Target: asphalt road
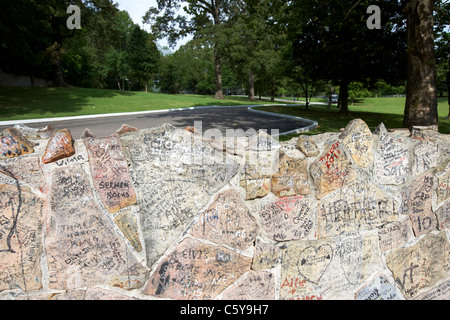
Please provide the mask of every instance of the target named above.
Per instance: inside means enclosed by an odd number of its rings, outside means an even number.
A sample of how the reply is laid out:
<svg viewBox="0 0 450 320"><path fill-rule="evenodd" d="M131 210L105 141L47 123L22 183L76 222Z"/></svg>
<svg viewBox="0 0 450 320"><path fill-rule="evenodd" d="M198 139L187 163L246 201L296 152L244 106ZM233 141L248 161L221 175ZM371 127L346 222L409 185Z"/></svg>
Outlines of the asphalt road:
<svg viewBox="0 0 450 320"><path fill-rule="evenodd" d="M74 139L78 139L87 127L98 137L107 136L114 133L120 128L123 123L140 129L156 127L161 124L169 123L177 127L185 128L187 126L194 126L194 122L201 121L201 130L203 132L209 129L219 129L224 137L226 134L226 129L234 129L237 134L236 129L242 129L247 136L253 130L266 129L269 134L276 133L270 130L277 129L281 133L305 127L311 124L311 122L257 113L248 110L248 106L236 107L218 107L194 109L192 110L184 109L154 113L138 114L130 114L118 116L98 117L87 119L72 119L60 121L53 121L33 123L25 123L25 125L34 128L40 128L50 125L58 129L68 128L71 132ZM0 131L8 127L13 125L0 125Z"/></svg>

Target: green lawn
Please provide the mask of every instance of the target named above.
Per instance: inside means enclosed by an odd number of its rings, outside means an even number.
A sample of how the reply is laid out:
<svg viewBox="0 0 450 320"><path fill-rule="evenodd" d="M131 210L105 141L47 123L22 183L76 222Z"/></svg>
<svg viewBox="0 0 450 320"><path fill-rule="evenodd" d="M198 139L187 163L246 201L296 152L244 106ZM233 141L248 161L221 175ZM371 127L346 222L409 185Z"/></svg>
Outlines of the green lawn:
<svg viewBox="0 0 450 320"><path fill-rule="evenodd" d="M77 88L13 87L0 86L0 121L60 117L94 114L156 110L197 106L220 105L263 104L259 101L252 103L245 97L228 97L222 100L218 100L211 96L197 95L171 95L156 93L132 92L113 90Z"/></svg>
<svg viewBox="0 0 450 320"><path fill-rule="evenodd" d="M268 104L268 101L256 101L252 103L245 97L227 97L222 100L215 99L211 96L195 95L171 95L156 93L132 92L112 90L75 88L12 87L0 86L0 121L58 117L93 114L155 110L190 107L195 106L255 104ZM368 124L371 130L375 129L381 121L388 129L402 127L405 98L366 98L357 100L354 106L349 106L350 115L346 116L341 115L334 104L330 110L326 105L315 106L310 104L310 111L305 111L304 105L272 106L256 107L257 109L293 115L317 121L320 127L306 134L315 134L330 131L337 131L346 126L349 121L356 118L361 118ZM450 134L450 120L445 120L448 110L447 98L438 98L439 129L441 133ZM280 137L283 141L295 135Z"/></svg>
<svg viewBox="0 0 450 320"><path fill-rule="evenodd" d="M361 118L367 123L371 130L374 130L382 121L388 129L400 128L402 127L405 98L400 97L396 98L366 98L358 100L353 106L349 106L350 115L346 116L339 113L340 110L333 104L330 110L325 106L318 106L310 105L308 112L303 105L281 106L272 106L256 107L255 109L292 115L314 120L319 123L319 127L306 134L315 134L327 132L339 131L340 128L344 128L350 120L357 118ZM439 132L447 134L450 134L450 120L445 120L448 110L447 98L438 98ZM287 140L299 134L296 134L279 138L283 140Z"/></svg>

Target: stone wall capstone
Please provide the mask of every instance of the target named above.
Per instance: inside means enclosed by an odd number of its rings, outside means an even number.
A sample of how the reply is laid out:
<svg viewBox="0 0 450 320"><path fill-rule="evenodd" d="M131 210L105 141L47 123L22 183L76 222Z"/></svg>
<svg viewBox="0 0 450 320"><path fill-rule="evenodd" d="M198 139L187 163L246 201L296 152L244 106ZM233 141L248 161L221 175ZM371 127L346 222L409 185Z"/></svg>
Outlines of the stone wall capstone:
<svg viewBox="0 0 450 320"><path fill-rule="evenodd" d="M372 133L364 121L355 119L339 132L296 137L281 143L261 130L252 137L205 138L193 128L178 128L168 124L141 130L125 125L109 137L96 137L88 128L79 139L73 140L69 130L50 127L34 129L19 124L0 133L0 300L47 299L105 300L210 299L226 300L339 299L363 300L450 299L450 135L440 134L433 128L417 127L412 130L387 130L382 123Z"/></svg>

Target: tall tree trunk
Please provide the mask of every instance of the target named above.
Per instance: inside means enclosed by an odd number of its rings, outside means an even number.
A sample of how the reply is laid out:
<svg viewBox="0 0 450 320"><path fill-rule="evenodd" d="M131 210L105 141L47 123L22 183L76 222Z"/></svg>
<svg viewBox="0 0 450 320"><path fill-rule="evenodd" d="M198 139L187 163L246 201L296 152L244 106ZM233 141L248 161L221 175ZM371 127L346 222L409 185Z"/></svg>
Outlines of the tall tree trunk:
<svg viewBox="0 0 450 320"><path fill-rule="evenodd" d="M447 119L449 119L450 117L450 57L448 62L449 64L449 71L447 73L446 84L447 82L447 95L448 99L449 113L448 112Z"/></svg>
<svg viewBox="0 0 450 320"><path fill-rule="evenodd" d="M222 64L220 51L217 41L214 46L214 55L215 77L215 99L223 99L222 82ZM220 6L218 1L215 2L211 1L211 6L212 10L211 12L213 16L214 24L215 26L219 26L221 24L220 17Z"/></svg>
<svg viewBox="0 0 450 320"><path fill-rule="evenodd" d="M253 101L255 100L255 96L254 79L254 75L252 70L250 70L249 75L249 92L248 96L249 100Z"/></svg>
<svg viewBox="0 0 450 320"><path fill-rule="evenodd" d="M437 101L436 78L436 69L434 51L433 16L433 0L410 0L405 9L407 16L407 74L406 99L404 113L403 127L411 129L414 126L421 126L438 125Z"/></svg>
<svg viewBox="0 0 450 320"><path fill-rule="evenodd" d="M348 115L349 111L348 110L348 91L349 81L345 79L341 81L339 97L341 106L340 107L340 112L341 114Z"/></svg>
<svg viewBox="0 0 450 320"><path fill-rule="evenodd" d="M55 71L54 81L53 85L57 87L67 87L67 83L64 80L63 72L62 63L60 59L54 61Z"/></svg>
<svg viewBox="0 0 450 320"><path fill-rule="evenodd" d="M309 111L309 98L308 85L306 84L304 88L305 96L306 96L306 100L305 111Z"/></svg>
<svg viewBox="0 0 450 320"><path fill-rule="evenodd" d="M223 99L222 82L222 68L221 59L220 55L218 51L217 45L215 45L214 50L214 57L215 77L215 98L218 99Z"/></svg>

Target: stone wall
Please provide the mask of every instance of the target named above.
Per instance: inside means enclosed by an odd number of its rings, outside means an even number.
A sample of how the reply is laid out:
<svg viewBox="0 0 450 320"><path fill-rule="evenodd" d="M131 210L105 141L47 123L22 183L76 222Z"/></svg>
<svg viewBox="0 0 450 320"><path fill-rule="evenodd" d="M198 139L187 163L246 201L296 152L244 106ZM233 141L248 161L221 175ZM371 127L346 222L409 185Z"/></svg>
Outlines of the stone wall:
<svg viewBox="0 0 450 320"><path fill-rule="evenodd" d="M373 133L362 120L353 120L340 132L298 137L286 142L278 142L262 130L250 137L228 137L208 140L193 128L177 128L167 125L141 130L125 126L109 137L96 137L88 130L75 141L69 131L48 127L38 130L19 125L1 132L0 158L0 299L284 299L450 299L450 269L449 244L450 228L450 137L427 128L387 131L382 123Z"/></svg>

